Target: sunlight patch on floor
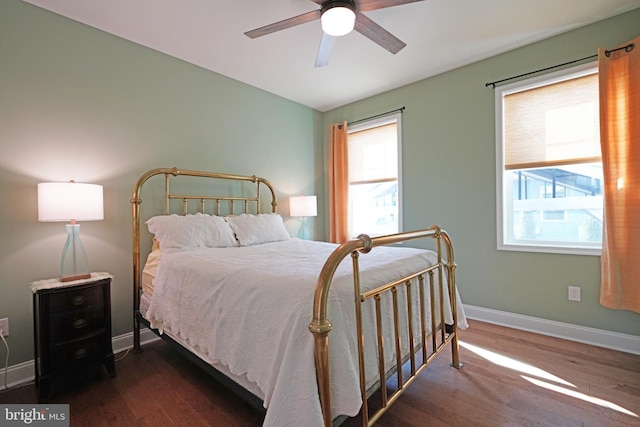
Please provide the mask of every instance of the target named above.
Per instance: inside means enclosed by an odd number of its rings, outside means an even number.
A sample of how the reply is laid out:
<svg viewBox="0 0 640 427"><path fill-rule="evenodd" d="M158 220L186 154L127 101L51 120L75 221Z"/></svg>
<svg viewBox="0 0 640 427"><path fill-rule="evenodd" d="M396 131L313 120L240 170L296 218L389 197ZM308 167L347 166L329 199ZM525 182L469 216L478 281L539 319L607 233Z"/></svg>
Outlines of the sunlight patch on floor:
<svg viewBox="0 0 640 427"><path fill-rule="evenodd" d="M594 404L636 417L640 417L637 414L609 401L591 396L572 390L561 387L522 375L522 378L536 385L556 392Z"/></svg>
<svg viewBox="0 0 640 427"><path fill-rule="evenodd" d="M459 341L459 345L495 364L523 373L559 383L567 386L574 387L576 386L569 382L546 371L531 365L477 346L461 341Z"/></svg>
<svg viewBox="0 0 640 427"><path fill-rule="evenodd" d="M520 372L520 373L535 376L539 378L566 386L576 388L576 386L565 380L537 367L480 347L461 341L459 341L459 345L464 348L497 365ZM606 400L590 396L583 393L543 381L539 379L531 378L525 375L520 375L523 379L543 388L594 404L603 407L608 408L635 417L639 417L639 415L616 404Z"/></svg>

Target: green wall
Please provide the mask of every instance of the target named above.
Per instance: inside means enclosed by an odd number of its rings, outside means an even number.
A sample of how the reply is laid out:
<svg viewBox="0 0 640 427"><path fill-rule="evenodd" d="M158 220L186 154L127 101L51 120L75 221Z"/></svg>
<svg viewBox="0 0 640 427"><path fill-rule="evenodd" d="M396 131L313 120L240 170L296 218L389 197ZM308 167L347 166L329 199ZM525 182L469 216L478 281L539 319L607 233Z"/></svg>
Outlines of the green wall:
<svg viewBox="0 0 640 427"><path fill-rule="evenodd" d="M59 16L18 0L1 0L0 5L0 197L0 318L10 318L10 366L33 359L32 310L28 284L33 281L56 276L59 272L59 260L66 236L63 224L37 222L37 182L76 180L104 185L105 221L83 223L81 234L92 271L109 271L115 276L112 288L113 334L117 336L132 331L131 191L138 177L149 169L157 167L177 167L262 176L270 180L278 193L282 215L288 215L287 195L322 192L321 114L314 110ZM285 218L291 233L297 233L298 221ZM319 236L324 233L320 224L316 231Z"/></svg>
<svg viewBox="0 0 640 427"><path fill-rule="evenodd" d="M600 257L500 251L496 250L496 170L494 89L485 87L485 83L593 55L599 46L611 48L630 40L639 34L640 9L534 44L324 113L325 130L330 123L356 120L404 106L406 110L403 114L403 137L404 223L405 229L423 228L434 223L442 226L452 235L458 267L457 277L463 302L470 305L599 329L640 336L640 315L632 312L611 310L599 305ZM568 302L566 290L569 285L582 286L582 302Z"/></svg>

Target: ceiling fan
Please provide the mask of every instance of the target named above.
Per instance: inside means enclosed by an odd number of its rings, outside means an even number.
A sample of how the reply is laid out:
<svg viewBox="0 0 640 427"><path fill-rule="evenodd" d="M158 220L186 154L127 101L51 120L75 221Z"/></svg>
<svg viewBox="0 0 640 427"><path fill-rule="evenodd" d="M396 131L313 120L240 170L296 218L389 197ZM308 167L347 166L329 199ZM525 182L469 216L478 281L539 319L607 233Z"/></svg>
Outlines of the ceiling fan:
<svg viewBox="0 0 640 427"><path fill-rule="evenodd" d="M347 34L354 29L375 43L394 54L405 48L406 44L362 13L375 10L416 2L424 0L310 0L320 5L320 9L315 10L249 31L244 34L253 39L302 24L320 19L322 23L323 33L315 64L316 67L324 66L328 64L332 49L337 37Z"/></svg>

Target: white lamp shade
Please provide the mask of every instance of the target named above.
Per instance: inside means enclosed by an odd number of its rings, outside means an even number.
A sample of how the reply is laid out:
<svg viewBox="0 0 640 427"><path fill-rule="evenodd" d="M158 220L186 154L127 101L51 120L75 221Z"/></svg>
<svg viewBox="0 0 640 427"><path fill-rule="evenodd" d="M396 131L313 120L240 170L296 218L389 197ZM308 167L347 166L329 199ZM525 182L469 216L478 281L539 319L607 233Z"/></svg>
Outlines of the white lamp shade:
<svg viewBox="0 0 640 427"><path fill-rule="evenodd" d="M103 189L102 185L68 182L38 183L38 220L42 222L69 221L85 221L104 220L103 201Z"/></svg>
<svg viewBox="0 0 640 427"><path fill-rule="evenodd" d="M294 196L290 198L290 216L295 217L312 217L317 216L317 200L316 196L306 196Z"/></svg>
<svg viewBox="0 0 640 427"><path fill-rule="evenodd" d="M353 30L356 16L354 11L348 7L340 6L336 6L324 11L321 17L322 28L325 33L332 36L342 36L347 34Z"/></svg>

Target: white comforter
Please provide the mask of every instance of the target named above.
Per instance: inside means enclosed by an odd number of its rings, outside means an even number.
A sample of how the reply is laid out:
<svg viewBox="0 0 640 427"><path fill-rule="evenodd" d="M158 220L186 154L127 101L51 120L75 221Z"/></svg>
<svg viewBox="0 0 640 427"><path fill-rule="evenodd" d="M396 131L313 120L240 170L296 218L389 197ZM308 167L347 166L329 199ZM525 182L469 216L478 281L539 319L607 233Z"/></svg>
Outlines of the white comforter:
<svg viewBox="0 0 640 427"><path fill-rule="evenodd" d="M255 393L262 398L267 409L264 426L306 426L323 425L315 373L313 335L307 330L311 319L315 284L324 262L337 245L326 243L292 239L285 241L247 247L220 248L165 251L159 265L151 303L145 316L154 328L167 331L189 345L209 363L223 367L234 375L245 378L256 385ZM349 257L337 270L332 286L329 315L334 330L329 334L333 414L355 416L361 407L354 327L346 328L345 323L354 321L351 262ZM380 248L360 257L363 286L369 288L400 276L401 272L415 271L422 265L435 263L436 258L433 252L407 248ZM459 327L467 327L462 307L457 297ZM368 363L367 373L375 374L375 359ZM444 316L449 324L453 320L447 303Z"/></svg>

